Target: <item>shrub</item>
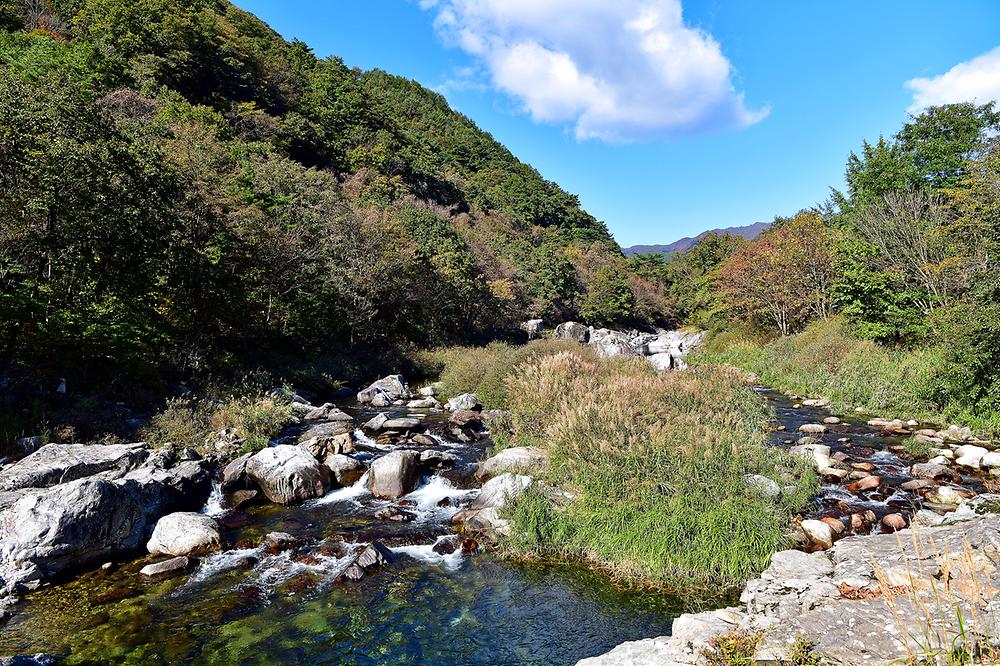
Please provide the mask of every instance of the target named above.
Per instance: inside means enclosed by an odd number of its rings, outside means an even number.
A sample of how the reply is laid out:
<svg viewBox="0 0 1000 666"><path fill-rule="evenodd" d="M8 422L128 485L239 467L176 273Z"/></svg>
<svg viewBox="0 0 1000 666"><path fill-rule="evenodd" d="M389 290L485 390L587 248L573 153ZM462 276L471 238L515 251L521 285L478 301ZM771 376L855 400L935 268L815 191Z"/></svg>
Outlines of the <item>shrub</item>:
<svg viewBox="0 0 1000 666"><path fill-rule="evenodd" d="M577 350L584 354L593 353L576 342L552 339L536 340L524 346L515 346L497 341L484 347L457 347L443 348L418 354L417 363L429 375L438 375L442 393L446 396L453 396L468 392L475 393L482 404L495 409L505 409L509 407L509 397L506 386L507 377L518 367L540 357L567 350Z"/></svg>
<svg viewBox="0 0 1000 666"><path fill-rule="evenodd" d="M291 405L285 401L270 396L233 397L225 401L219 401L177 398L169 400L164 410L154 416L141 434L146 441L158 445L169 443L175 446L202 449L211 434L226 429L234 430L239 438L244 441L244 451L255 452L267 446L270 438L278 434L292 416Z"/></svg>
<svg viewBox="0 0 1000 666"><path fill-rule="evenodd" d="M805 464L766 446L767 407L732 373L714 369L693 373L658 374L642 359L599 359L576 348L523 364L507 382L512 430L498 441L498 445L539 446L548 449L552 462L546 480L574 497L565 507L551 507L538 493L524 493L509 512L514 525L509 545L518 552L533 554L553 553L595 562L619 577L677 589L716 585L725 594L765 567L772 553L784 544L783 532L790 518L815 490L815 478ZM795 490L772 501L746 485L747 473L761 473Z"/></svg>
<svg viewBox="0 0 1000 666"><path fill-rule="evenodd" d="M218 406L211 419L213 430L234 429L244 442L243 448L245 452L256 452L266 447L273 436L279 434L284 425L291 419L292 413L291 405L287 402L269 396L267 397L246 397L233 399Z"/></svg>
<svg viewBox="0 0 1000 666"><path fill-rule="evenodd" d="M149 424L139 432L143 440L155 445L172 444L179 447L201 448L212 427L212 417L216 407L211 401L182 398L174 398L168 400L163 410L152 417Z"/></svg>
<svg viewBox="0 0 1000 666"><path fill-rule="evenodd" d="M835 409L846 409L859 406L869 413L920 418L935 421L958 421L991 433L1000 432L1000 416L984 402L970 404L961 390L948 390L948 378L955 375L955 364L947 360L956 353L946 345L931 345L911 350L885 347L875 342L854 338L842 317L813 322L803 333L764 343L744 337L710 342L702 353L693 356L691 360L696 363L734 365L758 374L765 383L800 394L828 398Z"/></svg>
<svg viewBox="0 0 1000 666"><path fill-rule="evenodd" d="M718 637L711 640L708 648L702 651L702 655L708 666L750 666L753 662L754 655L762 634L758 632L754 633L744 632L733 632Z"/></svg>

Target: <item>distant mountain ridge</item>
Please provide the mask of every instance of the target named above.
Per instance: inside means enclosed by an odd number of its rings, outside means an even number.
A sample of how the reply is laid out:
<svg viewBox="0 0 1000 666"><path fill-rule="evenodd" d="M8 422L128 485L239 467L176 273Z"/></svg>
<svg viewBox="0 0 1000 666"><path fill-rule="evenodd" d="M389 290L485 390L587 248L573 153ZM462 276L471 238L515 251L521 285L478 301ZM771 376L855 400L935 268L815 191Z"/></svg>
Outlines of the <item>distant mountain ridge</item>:
<svg viewBox="0 0 1000 666"><path fill-rule="evenodd" d="M660 253L667 254L686 251L698 244L701 238L712 233L720 235L731 234L750 240L757 238L771 223L757 222L749 225L709 230L694 237L685 237L667 245L637 245L622 249L623 253L627 255L653 253Z"/></svg>

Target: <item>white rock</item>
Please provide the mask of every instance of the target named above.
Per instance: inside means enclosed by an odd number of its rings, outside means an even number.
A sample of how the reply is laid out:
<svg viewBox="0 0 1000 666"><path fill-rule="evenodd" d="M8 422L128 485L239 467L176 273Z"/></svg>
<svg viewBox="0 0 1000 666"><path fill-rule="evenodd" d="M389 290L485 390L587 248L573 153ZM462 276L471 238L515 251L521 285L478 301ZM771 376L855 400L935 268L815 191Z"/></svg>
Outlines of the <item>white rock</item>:
<svg viewBox="0 0 1000 666"><path fill-rule="evenodd" d="M320 497L325 493L329 483L329 471L311 454L298 446L286 445L280 445L266 448L252 456L246 463L246 474L255 481L269 500L281 504L287 504Z"/></svg>
<svg viewBox="0 0 1000 666"><path fill-rule="evenodd" d="M964 445L958 447L955 451L957 457L955 462L959 465L971 468L979 469L981 459L990 452L985 448L973 445Z"/></svg>
<svg viewBox="0 0 1000 666"><path fill-rule="evenodd" d="M512 447L503 450L488 459L481 464L478 472L481 477L492 477L506 472L535 474L547 469L549 462L549 455L546 450L538 447Z"/></svg>
<svg viewBox="0 0 1000 666"><path fill-rule="evenodd" d="M811 423L799 425L798 431L806 433L825 433L827 430L826 425Z"/></svg>
<svg viewBox="0 0 1000 666"><path fill-rule="evenodd" d="M757 474L747 474L744 478L749 486L760 492L764 496L773 498L781 495L781 488L777 482L765 476Z"/></svg>
<svg viewBox="0 0 1000 666"><path fill-rule="evenodd" d="M671 370L673 367L674 360L672 356L669 352L664 352L662 353L656 353L646 357L647 361L659 372L663 372Z"/></svg>
<svg viewBox="0 0 1000 666"><path fill-rule="evenodd" d="M471 503L470 508L474 510L488 508L503 508L510 501L514 500L527 488L532 485L533 480L530 476L505 473L492 479L484 484L475 500Z"/></svg>
<svg viewBox="0 0 1000 666"><path fill-rule="evenodd" d="M147 550L154 555L160 554L177 556L202 555L217 550L221 547L221 535L216 521L211 517L204 514L189 512L177 512L165 516L159 519L147 544Z"/></svg>
<svg viewBox="0 0 1000 666"><path fill-rule="evenodd" d="M465 393L449 399L446 405L446 409L453 412L467 410L473 410L480 406L479 400L475 394L469 393Z"/></svg>
<svg viewBox="0 0 1000 666"><path fill-rule="evenodd" d="M820 546L825 549L833 547L833 533L832 529L827 523L817 520L804 520L801 525L802 529L812 542Z"/></svg>
<svg viewBox="0 0 1000 666"><path fill-rule="evenodd" d="M1000 468L1000 451L995 451L987 454L981 459L980 466L985 469Z"/></svg>

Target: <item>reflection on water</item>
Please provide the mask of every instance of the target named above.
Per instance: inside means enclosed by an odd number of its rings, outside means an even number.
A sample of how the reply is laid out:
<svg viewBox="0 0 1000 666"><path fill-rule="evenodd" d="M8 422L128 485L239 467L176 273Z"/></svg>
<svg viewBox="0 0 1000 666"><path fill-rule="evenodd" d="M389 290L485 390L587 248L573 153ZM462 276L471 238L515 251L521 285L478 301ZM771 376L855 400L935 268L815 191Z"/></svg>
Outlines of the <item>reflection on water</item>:
<svg viewBox="0 0 1000 666"><path fill-rule="evenodd" d="M577 659L606 651L619 642L668 633L671 616L678 611L663 595L617 591L602 577L577 567L500 562L488 557L438 556L426 547L398 547L395 551L419 558L402 557L391 567L356 584L334 584L341 560L294 562L287 553L266 557L257 548L209 557L192 577L156 583L141 582L133 564L111 574L93 573L33 596L24 610L0 634L0 654L46 652L66 656L66 663L317 664L573 664Z"/></svg>

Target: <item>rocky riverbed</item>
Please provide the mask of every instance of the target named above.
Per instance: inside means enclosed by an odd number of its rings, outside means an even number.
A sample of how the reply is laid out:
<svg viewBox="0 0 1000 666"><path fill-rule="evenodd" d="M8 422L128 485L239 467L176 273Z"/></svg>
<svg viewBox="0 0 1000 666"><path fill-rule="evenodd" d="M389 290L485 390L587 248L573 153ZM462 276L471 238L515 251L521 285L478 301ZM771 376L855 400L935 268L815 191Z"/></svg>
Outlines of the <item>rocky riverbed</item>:
<svg viewBox="0 0 1000 666"><path fill-rule="evenodd" d="M623 633L634 638L666 630L679 608L675 600L651 593L616 590L605 578L579 567L554 563L519 564L495 559L481 544L507 528L498 509L533 480L527 474L548 463L544 455L532 450L510 450L488 459L490 420L502 416L481 410L474 396L457 396L447 406L438 402L433 387L412 391L401 377L391 375L360 392L356 401L318 406L288 395L300 420L262 452L236 456L240 443L222 433L212 455L150 449L143 445L46 445L0 471L0 570L6 594L0 654L49 654L64 663L447 663L569 663L593 653L595 646L612 647Z"/></svg>
<svg viewBox="0 0 1000 666"><path fill-rule="evenodd" d="M958 608L991 622L996 617L997 518L984 516L1000 498L989 494L997 469L992 446L960 428L935 429L913 421L830 414L823 401L756 389L775 411L772 445L788 448L812 462L822 479L821 493L788 533L799 549L779 554L761 578L748 583L741 606L677 618L679 603L658 594L618 591L600 576L566 564L520 564L497 560L481 545L508 530L503 505L532 483L548 462L542 449L509 449L489 458L490 432L506 415L483 409L474 395L455 396L442 405L433 386L413 390L396 374L360 390L355 401L314 405L291 393L297 422L262 452L239 454L241 442L222 432L208 454L128 445L24 445L27 456L0 469L0 577L4 589L0 654L50 653L69 663L148 661L199 663L572 663L642 636L666 636L623 645L590 663L698 663L712 636L739 631L756 636L760 663L779 663L797 636L841 663L887 663L915 646L907 639L926 621L951 632L944 616ZM563 328L560 337L579 335L606 355L668 355L675 370L696 339L632 336ZM925 620L910 610L930 607L922 594L939 590L909 579L911 570L922 580L963 581L947 591L977 589L980 597L944 598ZM747 477L747 483L768 494L784 492L778 479ZM913 458L904 442L920 439L934 459ZM874 628L891 622L900 626L876 641ZM966 560L972 579L954 577ZM951 553L942 561L938 543ZM810 612L813 622L795 620Z"/></svg>
<svg viewBox="0 0 1000 666"><path fill-rule="evenodd" d="M623 643L608 653L580 661L578 666L647 666L707 664L719 638L739 635L752 642L752 664L791 664L795 654L829 664L949 663L948 656L957 650L984 657L989 664L1000 655L1000 495L993 493L1000 468L994 461L995 443L976 439L969 430L953 426L941 430L911 420L831 415L822 399L808 399L758 387L759 393L772 404L776 418L772 445L789 448L811 461L824 481L814 505L789 533L800 549L778 552L761 576L748 582L737 606L677 617L669 635ZM931 462L908 454L904 441L921 437L931 448ZM763 492L782 492L773 480L754 479Z"/></svg>

